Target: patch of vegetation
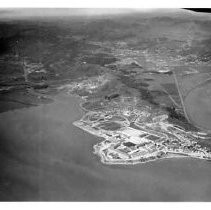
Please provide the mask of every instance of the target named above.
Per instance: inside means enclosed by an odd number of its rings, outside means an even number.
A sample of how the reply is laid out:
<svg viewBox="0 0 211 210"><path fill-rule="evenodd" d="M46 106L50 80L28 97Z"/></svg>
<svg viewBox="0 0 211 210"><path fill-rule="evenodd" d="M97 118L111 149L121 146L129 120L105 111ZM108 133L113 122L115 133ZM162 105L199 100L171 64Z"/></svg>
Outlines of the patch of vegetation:
<svg viewBox="0 0 211 210"><path fill-rule="evenodd" d="M115 94L112 94L108 96L106 94L105 99L110 101L111 100L119 97L120 95L117 93L113 93Z"/></svg>
<svg viewBox="0 0 211 210"><path fill-rule="evenodd" d="M177 125L182 127L186 130L191 131L200 131L195 126L188 122L188 121L183 114L176 110L175 107L165 107L165 111L167 111L169 117L168 120L169 122Z"/></svg>
<svg viewBox="0 0 211 210"><path fill-rule="evenodd" d="M83 60L84 61L90 64L97 64L103 66L106 64L108 64L116 62L117 60L116 58L108 54L102 53L97 53L99 54L95 54L84 57Z"/></svg>
<svg viewBox="0 0 211 210"><path fill-rule="evenodd" d="M120 129L121 128L121 124L114 122L105 122L101 123L97 126L101 128L101 129L114 131Z"/></svg>
<svg viewBox="0 0 211 210"><path fill-rule="evenodd" d="M163 86L167 92L171 95L178 95L178 91L176 86L175 83L164 83L160 85Z"/></svg>

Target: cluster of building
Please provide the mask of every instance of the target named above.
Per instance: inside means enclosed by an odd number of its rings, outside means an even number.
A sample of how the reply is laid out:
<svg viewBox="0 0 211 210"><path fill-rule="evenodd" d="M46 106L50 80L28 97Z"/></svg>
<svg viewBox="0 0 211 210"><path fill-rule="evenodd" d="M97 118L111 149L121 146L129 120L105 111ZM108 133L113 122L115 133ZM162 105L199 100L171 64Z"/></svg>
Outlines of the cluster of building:
<svg viewBox="0 0 211 210"><path fill-rule="evenodd" d="M61 90L64 89L69 90L67 91L71 93L74 92L76 90L84 90L89 93L93 93L96 90L101 86L104 86L109 80L108 75L104 74L103 75L87 79L84 80L79 82L73 82L69 84L63 85L57 89Z"/></svg>
<svg viewBox="0 0 211 210"><path fill-rule="evenodd" d="M136 97L132 97L133 101L129 100L128 104L125 97L114 94L105 98L110 101L110 102L106 109L100 112L88 112L81 120L74 122L74 125L94 135L105 138L105 140L94 146L94 153L100 156L103 163L110 164L134 164L146 162L163 158L184 157L191 157L203 159L211 159L211 152L206 148L199 145L197 140L206 138L206 135L200 135L200 133L186 131L182 128L168 122L168 115L161 113L156 113L147 106L143 106L139 109L133 108L138 104ZM169 71L169 65L172 63L170 58L167 63L162 57L155 53L148 52L147 50L143 51L128 49L127 50L123 42L118 45L122 47L117 48L110 46L114 55L120 59L112 64L119 65L125 65L133 63L137 66L139 66L138 60L144 58L146 63L156 64L155 67L156 71L164 72ZM104 75L103 76L90 78L79 83L75 82L60 88L67 88L71 93L75 90L85 90L89 93L92 93L111 79ZM118 101L110 100L113 96L118 97Z"/></svg>
<svg viewBox="0 0 211 210"><path fill-rule="evenodd" d="M94 135L105 138L105 140L94 146L94 153L100 156L103 163L110 164L134 164L157 160L162 158L185 157L191 157L205 159L211 159L211 154L204 148L197 144L196 138L201 138L199 134L185 131L181 128L172 124L167 121L168 115L157 115L153 113L150 119L151 114L146 111L140 111L136 109L129 111L124 115L125 112L119 110L115 112L115 109L111 112L91 112L84 116L81 120L74 122L74 125ZM102 129L101 125L106 122L109 123L115 122L121 125L117 130ZM137 116L132 122L128 120L128 116L134 114Z"/></svg>
<svg viewBox="0 0 211 210"><path fill-rule="evenodd" d="M45 69L44 68L43 64L41 63L32 63L26 60L23 61L24 67L27 71L28 73L29 74L34 72L39 73L47 73Z"/></svg>

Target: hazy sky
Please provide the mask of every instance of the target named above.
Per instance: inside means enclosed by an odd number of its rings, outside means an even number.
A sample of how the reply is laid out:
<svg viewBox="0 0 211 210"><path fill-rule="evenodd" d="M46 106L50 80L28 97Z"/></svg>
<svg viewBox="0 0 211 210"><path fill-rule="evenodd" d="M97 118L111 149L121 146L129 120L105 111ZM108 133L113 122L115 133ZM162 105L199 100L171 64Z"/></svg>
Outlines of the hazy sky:
<svg viewBox="0 0 211 210"><path fill-rule="evenodd" d="M92 9L88 9L82 8L84 9L79 9L75 8L75 9L70 8L58 9L49 9L41 8L37 9L33 8L19 9L15 9L9 8L11 9L4 9L0 10L0 16L2 17L23 16L21 17L30 16L61 16L61 15L65 16L90 15L95 15L114 14L120 14L137 12L146 13L162 11L163 12L167 11L170 12L181 12L181 9L149 9L151 8L145 9L118 9L110 9L102 8L96 9L98 8Z"/></svg>
<svg viewBox="0 0 211 210"><path fill-rule="evenodd" d="M204 14L196 13L188 10L180 9L172 8L174 9L162 9L148 8L136 9L138 8L122 9L124 8L119 9L115 8L116 9L100 8L88 9L82 8L84 9L74 8L62 8L64 9L58 8L35 8L24 8L26 9L20 8L10 8L6 9L0 9L0 18L3 19L22 19L31 17L35 17L66 16L90 16L97 15L95 16L106 15L117 15L122 14L137 13L150 15L154 16L158 15L169 15L182 16L180 15L192 16L193 14L199 16L204 16Z"/></svg>

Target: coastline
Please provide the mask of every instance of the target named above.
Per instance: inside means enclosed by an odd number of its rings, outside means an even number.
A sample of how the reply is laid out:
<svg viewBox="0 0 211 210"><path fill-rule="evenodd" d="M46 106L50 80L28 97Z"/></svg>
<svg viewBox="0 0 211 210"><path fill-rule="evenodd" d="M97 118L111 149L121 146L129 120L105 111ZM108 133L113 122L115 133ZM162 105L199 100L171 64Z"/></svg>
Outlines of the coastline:
<svg viewBox="0 0 211 210"><path fill-rule="evenodd" d="M157 159L157 162L151 161L146 164L127 165L125 164L118 165L102 164L98 155L94 155L92 151L94 145L104 139L88 133L81 129L77 129L72 123L84 116L84 113L79 106L81 98L77 96L73 98L62 94L60 94L53 103L27 109L4 113L0 115L3 140L6 151L12 151L13 156L5 154L2 158L5 165L2 169L1 177L5 174L4 180L12 184L7 186L2 186L2 193L0 193L2 200L33 200L38 201L42 200L49 201L53 200L64 201L79 201L83 200L90 201L144 201L151 200L155 201L172 200L190 200L194 197L200 199L201 195L205 195L204 200L210 200L209 193L205 194L209 187L204 185L209 181L210 168L208 164L199 160L194 160L191 158L181 159L171 158L165 161L167 159ZM8 126L12 132L7 132ZM196 175L191 171L197 171ZM195 189L200 189L196 193ZM185 198L180 196L184 194Z"/></svg>
<svg viewBox="0 0 211 210"><path fill-rule="evenodd" d="M83 126L83 123L86 123L82 120L84 117L84 116L79 120L73 122L73 125L99 138L104 139L100 141L100 143L94 145L93 148L94 149L93 154L94 154L100 157L100 159L101 163L109 165L119 165L117 164L124 165L130 165L141 164L145 163L164 159L181 158L192 158L206 160L211 160L207 157L202 157L198 155L194 154L182 153L182 151L178 152L174 151L162 151L161 149L162 154L160 155L157 154L151 155L144 157L140 156L140 159L135 158L137 159L132 160L125 159L125 160L120 158L119 160L117 159L109 159L108 161L108 157L105 156L104 151L106 149L103 145L105 141L110 141L110 137L108 137L104 131L96 130L88 126L90 125ZM93 113L91 112L87 112L86 114ZM124 127L127 128L128 126Z"/></svg>

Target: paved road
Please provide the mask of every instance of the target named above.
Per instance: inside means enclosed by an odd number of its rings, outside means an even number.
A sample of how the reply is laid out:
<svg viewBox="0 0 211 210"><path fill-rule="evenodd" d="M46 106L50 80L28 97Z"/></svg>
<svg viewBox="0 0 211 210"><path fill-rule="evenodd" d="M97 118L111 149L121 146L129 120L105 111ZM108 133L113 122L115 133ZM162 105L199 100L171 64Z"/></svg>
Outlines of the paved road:
<svg viewBox="0 0 211 210"><path fill-rule="evenodd" d="M191 121L192 122L198 127L210 132L211 132L211 81L209 82L207 82L202 85L199 86L189 93L186 97L184 101L185 107L186 107L186 111Z"/></svg>

